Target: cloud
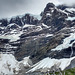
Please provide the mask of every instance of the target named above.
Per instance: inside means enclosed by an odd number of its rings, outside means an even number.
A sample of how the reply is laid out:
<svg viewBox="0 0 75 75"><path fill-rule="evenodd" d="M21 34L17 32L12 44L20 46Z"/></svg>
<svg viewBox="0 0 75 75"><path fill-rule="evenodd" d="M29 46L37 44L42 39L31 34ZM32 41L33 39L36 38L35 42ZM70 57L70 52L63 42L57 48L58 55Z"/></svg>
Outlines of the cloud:
<svg viewBox="0 0 75 75"><path fill-rule="evenodd" d="M7 18L18 15L25 14L26 13L37 14L37 15L41 13L41 11L43 11L47 3L52 2L56 5L59 4L58 0L0 0L0 18L6 18L7 16Z"/></svg>
<svg viewBox="0 0 75 75"><path fill-rule="evenodd" d="M75 1L73 0L69 1L67 0L0 0L0 18L6 18L7 16L7 18L18 15L21 15L26 13L37 14L37 15L41 13L44 9L47 3L51 2L55 4L56 5L60 4L60 3L68 5L72 5L75 4Z"/></svg>
<svg viewBox="0 0 75 75"><path fill-rule="evenodd" d="M58 1L62 4L68 5L66 6L71 6L75 5L75 0L60 0Z"/></svg>
<svg viewBox="0 0 75 75"><path fill-rule="evenodd" d="M0 0L0 18L4 18L8 17L13 16L16 14L17 14L18 11L16 10L20 8L17 7L23 3L21 0Z"/></svg>

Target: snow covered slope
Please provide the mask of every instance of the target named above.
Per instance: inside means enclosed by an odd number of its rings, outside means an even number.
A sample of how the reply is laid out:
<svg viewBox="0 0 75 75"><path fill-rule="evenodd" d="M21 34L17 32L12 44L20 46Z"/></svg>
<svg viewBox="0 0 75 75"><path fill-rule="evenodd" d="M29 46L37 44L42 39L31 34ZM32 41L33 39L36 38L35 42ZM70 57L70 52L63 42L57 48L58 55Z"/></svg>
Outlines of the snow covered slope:
<svg viewBox="0 0 75 75"><path fill-rule="evenodd" d="M71 33L70 36L64 39L63 41L64 42L56 47L57 48L51 49L53 52L54 50L62 50L62 49L65 49L69 47L72 47L73 43L75 43L75 33ZM73 41L72 43L69 42ZM74 41L73 40L74 40Z"/></svg>
<svg viewBox="0 0 75 75"><path fill-rule="evenodd" d="M62 71L68 67L71 63L72 60L75 60L75 57L70 58L56 59L52 59L48 57L44 59L32 66L32 67L33 68L26 73L30 72L39 71L43 72L52 71L58 71L62 70ZM73 66L74 67L69 67L72 68L75 67L75 63Z"/></svg>
<svg viewBox="0 0 75 75"><path fill-rule="evenodd" d="M20 64L23 64L25 66L23 67L28 67L29 66L30 67L32 63L32 61L28 58L30 57L25 57L22 61L18 62L15 58L14 55L10 54L0 54L0 75L11 75L18 74L21 69Z"/></svg>
<svg viewBox="0 0 75 75"><path fill-rule="evenodd" d="M13 75L14 73L17 74L19 70L19 66L18 62L12 54L0 54L0 75L4 75L8 74L9 75Z"/></svg>

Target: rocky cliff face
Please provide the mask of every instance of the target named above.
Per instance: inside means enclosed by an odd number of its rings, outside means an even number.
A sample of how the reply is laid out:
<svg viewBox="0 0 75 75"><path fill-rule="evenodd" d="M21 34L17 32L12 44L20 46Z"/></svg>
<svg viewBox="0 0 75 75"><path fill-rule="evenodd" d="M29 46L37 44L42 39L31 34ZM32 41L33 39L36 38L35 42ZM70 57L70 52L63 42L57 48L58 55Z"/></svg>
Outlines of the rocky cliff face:
<svg viewBox="0 0 75 75"><path fill-rule="evenodd" d="M60 51L52 51L50 50L56 47L61 44L62 44L63 40L64 38L65 40L65 38L70 36L70 33L74 33L75 32L74 29L75 29L74 20L70 20L69 18L70 16L68 15L72 14L74 16L72 13L65 12L67 11L65 10L69 11L66 9L72 9L70 8L66 8L63 10L60 9L55 6L54 4L51 3L47 4L47 5L43 12L41 13L42 17L40 21L41 22L37 24L39 25L43 28L41 29L43 30L36 32L35 31L28 34L23 34L21 37L21 39L23 39L27 37L28 35L29 37L29 41L30 39L29 44L27 41L27 45L25 42L22 46L21 49L23 48L27 50L26 51L24 55L29 55L27 54L31 55L31 57L32 59L38 61L35 59L42 59L49 56L49 57L56 58L62 58L66 57L64 58L68 57L66 58L70 57L71 51L71 47L69 47L66 49L64 49ZM34 36L36 36L36 40L32 40L34 39ZM74 9L73 12L74 14ZM73 18L72 16L71 18ZM31 43L33 42L33 44ZM32 54L31 52L32 50ZM32 44L32 47L31 45ZM38 56L39 55L41 56Z"/></svg>

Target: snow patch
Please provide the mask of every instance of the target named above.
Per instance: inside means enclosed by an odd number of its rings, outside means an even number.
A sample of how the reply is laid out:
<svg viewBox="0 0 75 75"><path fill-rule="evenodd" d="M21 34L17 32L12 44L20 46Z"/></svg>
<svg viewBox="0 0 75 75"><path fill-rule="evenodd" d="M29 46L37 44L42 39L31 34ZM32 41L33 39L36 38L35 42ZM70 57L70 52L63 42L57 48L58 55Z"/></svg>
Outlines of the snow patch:
<svg viewBox="0 0 75 75"><path fill-rule="evenodd" d="M5 39L10 39L10 42L16 41L20 39L20 37L19 36L24 32L21 32L17 34L11 34L5 35L5 34L0 36L0 38Z"/></svg>
<svg viewBox="0 0 75 75"><path fill-rule="evenodd" d="M15 70L15 73L18 73L19 69L19 66L17 61L13 55L11 54L0 54L0 75L7 75L5 74L9 75L13 75L14 73Z"/></svg>
<svg viewBox="0 0 75 75"><path fill-rule="evenodd" d="M0 26L2 24L0 21Z"/></svg>
<svg viewBox="0 0 75 75"><path fill-rule="evenodd" d="M48 16L51 16L51 14L49 13L45 14Z"/></svg>
<svg viewBox="0 0 75 75"><path fill-rule="evenodd" d="M46 34L46 38L47 37L53 36L53 34Z"/></svg>
<svg viewBox="0 0 75 75"><path fill-rule="evenodd" d="M50 28L48 26L43 23L42 24L43 26L47 28Z"/></svg>
<svg viewBox="0 0 75 75"><path fill-rule="evenodd" d="M12 23L7 26L8 27L9 26L10 27L14 25L15 25L19 28L22 28L20 26L14 23Z"/></svg>
<svg viewBox="0 0 75 75"><path fill-rule="evenodd" d="M24 28L28 27L32 27L36 25L32 25L26 24L22 27Z"/></svg>
<svg viewBox="0 0 75 75"><path fill-rule="evenodd" d="M71 27L71 31L75 32L75 27Z"/></svg>
<svg viewBox="0 0 75 75"><path fill-rule="evenodd" d="M70 58L56 59L52 59L48 57L40 61L32 66L32 69L31 69L26 73L30 72L39 71L40 70L42 72L52 71L56 70L60 70L61 68L62 71L68 67L71 63L72 60L75 59L75 57Z"/></svg>
<svg viewBox="0 0 75 75"><path fill-rule="evenodd" d="M65 20L71 20L71 21L75 20L75 17L69 17Z"/></svg>
<svg viewBox="0 0 75 75"><path fill-rule="evenodd" d="M32 62L29 58L29 56L24 58L21 62L20 60L20 62L15 59L14 55L10 54L0 54L0 75L15 75L13 74L17 75L16 74L18 75L19 71L21 70L20 63L24 64L24 67L31 67L32 63Z"/></svg>
<svg viewBox="0 0 75 75"><path fill-rule="evenodd" d="M40 31L42 30L42 27L41 26L37 26L37 30Z"/></svg>
<svg viewBox="0 0 75 75"><path fill-rule="evenodd" d="M6 28L4 27L0 27L2 29Z"/></svg>
<svg viewBox="0 0 75 75"><path fill-rule="evenodd" d="M19 61L19 65L21 63L23 63L24 67L30 67L32 64L32 62L29 58L31 57L29 56L24 58L23 59L20 63Z"/></svg>
<svg viewBox="0 0 75 75"><path fill-rule="evenodd" d="M66 10L72 13L74 11L75 13L75 9L73 8L67 8L64 10Z"/></svg>
<svg viewBox="0 0 75 75"><path fill-rule="evenodd" d="M56 48L50 50L52 50L52 51L65 49L71 46L72 46L75 41L71 43L69 43L73 40L75 40L75 33L71 33L69 37L68 37L63 40L63 44L58 45Z"/></svg>

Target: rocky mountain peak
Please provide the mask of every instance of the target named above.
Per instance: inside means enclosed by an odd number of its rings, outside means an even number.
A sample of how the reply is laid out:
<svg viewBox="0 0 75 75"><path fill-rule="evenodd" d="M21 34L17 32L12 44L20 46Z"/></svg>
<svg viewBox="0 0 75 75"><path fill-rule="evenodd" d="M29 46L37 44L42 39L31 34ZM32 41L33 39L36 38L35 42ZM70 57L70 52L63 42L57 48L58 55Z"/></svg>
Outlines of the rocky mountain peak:
<svg viewBox="0 0 75 75"><path fill-rule="evenodd" d="M51 11L49 10L55 7L56 6L52 3L48 3L45 8L44 12L47 11Z"/></svg>

